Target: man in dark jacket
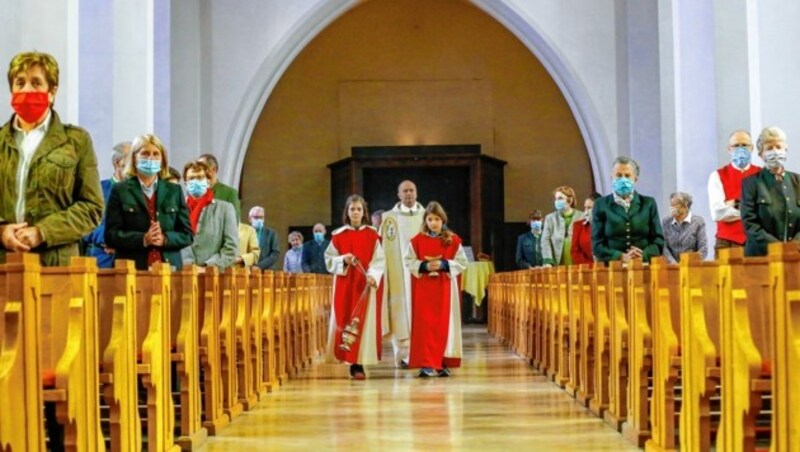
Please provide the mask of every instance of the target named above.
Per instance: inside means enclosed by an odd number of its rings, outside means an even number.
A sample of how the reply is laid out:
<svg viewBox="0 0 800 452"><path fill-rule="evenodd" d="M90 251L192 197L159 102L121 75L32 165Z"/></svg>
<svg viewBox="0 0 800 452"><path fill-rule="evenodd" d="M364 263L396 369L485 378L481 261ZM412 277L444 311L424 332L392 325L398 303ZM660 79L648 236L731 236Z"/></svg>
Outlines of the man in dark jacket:
<svg viewBox="0 0 800 452"><path fill-rule="evenodd" d="M259 261L255 264L262 270L272 270L279 257L279 250L276 231L264 225L265 213L264 207L259 206L255 206L250 209L249 216L250 223L256 230L258 236L260 251Z"/></svg>
<svg viewBox="0 0 800 452"><path fill-rule="evenodd" d="M519 236L517 241L516 256L515 262L519 269L525 269L543 266L541 247L542 222L543 216L541 210L535 210L530 214L528 224L531 230Z"/></svg>
<svg viewBox="0 0 800 452"><path fill-rule="evenodd" d="M318 223L313 226L313 236L312 240L306 241L303 245L301 263L302 271L306 273L328 274L324 258L324 254L331 240L325 238L326 230L324 224Z"/></svg>

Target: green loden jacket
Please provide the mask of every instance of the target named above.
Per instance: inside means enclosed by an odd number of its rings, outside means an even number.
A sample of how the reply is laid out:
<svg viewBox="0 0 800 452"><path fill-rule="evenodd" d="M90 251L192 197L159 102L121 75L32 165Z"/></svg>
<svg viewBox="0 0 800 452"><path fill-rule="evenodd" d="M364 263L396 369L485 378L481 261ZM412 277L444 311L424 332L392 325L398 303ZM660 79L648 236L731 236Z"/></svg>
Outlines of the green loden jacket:
<svg viewBox="0 0 800 452"><path fill-rule="evenodd" d="M232 204L234 208L237 222L242 221L241 214L241 208L238 191L232 187L218 181L212 188L215 199L226 201Z"/></svg>
<svg viewBox="0 0 800 452"><path fill-rule="evenodd" d="M144 244L144 237L150 226L150 219L147 208L147 203L138 178L134 176L116 184L111 188L106 216L105 241L108 246L116 250L115 260L126 259L135 261L137 270L146 270L149 250ZM166 243L161 250L163 258L173 267L180 270L183 264L181 250L193 243L194 237L189 218L188 208L184 199L180 185L159 180L156 189L156 212L162 231L166 237Z"/></svg>
<svg viewBox="0 0 800 452"><path fill-rule="evenodd" d="M42 266L69 266L70 257L79 255L78 243L81 237L92 231L101 221L104 201L98 173L97 162L90 135L82 128L62 123L57 113L52 111L50 122L45 136L32 157L25 193L25 223L39 227L45 242L33 251L40 255ZM18 195L17 186L17 171L21 153L14 140L13 117L0 130L0 226L16 222L15 207ZM0 262L5 262L6 250L0 245Z"/></svg>
<svg viewBox="0 0 800 452"><path fill-rule="evenodd" d="M613 195L607 195L596 200L593 210L592 231L592 246L593 252L597 259L604 262L620 259L622 254L632 246L640 248L643 252L643 261L648 262L652 257L661 255L664 247L664 238L656 203L652 197L643 196L635 192L628 212L621 206L615 203Z"/></svg>

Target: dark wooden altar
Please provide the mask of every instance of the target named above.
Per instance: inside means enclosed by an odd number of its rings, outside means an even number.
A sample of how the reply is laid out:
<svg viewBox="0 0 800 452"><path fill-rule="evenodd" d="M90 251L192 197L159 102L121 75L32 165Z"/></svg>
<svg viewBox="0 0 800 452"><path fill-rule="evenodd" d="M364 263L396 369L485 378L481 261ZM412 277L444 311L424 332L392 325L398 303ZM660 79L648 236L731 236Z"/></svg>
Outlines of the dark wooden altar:
<svg viewBox="0 0 800 452"><path fill-rule="evenodd" d="M341 226L344 204L349 194L361 194L368 202L370 211L391 209L398 201L397 190L399 183L406 179L414 181L418 189L418 201L423 205L432 200L440 201L449 215L449 227L461 236L466 246L472 246L476 258L479 251L496 257L501 254L504 246L504 161L481 154L480 145L427 145L423 146L380 146L352 148L352 156L327 165L331 172L331 192L332 224Z"/></svg>

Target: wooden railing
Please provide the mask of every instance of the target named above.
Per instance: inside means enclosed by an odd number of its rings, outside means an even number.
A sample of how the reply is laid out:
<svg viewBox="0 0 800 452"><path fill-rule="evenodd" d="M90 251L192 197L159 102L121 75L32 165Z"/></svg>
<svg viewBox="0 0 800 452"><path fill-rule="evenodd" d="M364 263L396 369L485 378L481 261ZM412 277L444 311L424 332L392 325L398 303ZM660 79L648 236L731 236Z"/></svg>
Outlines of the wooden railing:
<svg viewBox="0 0 800 452"><path fill-rule="evenodd" d="M717 262L702 261L698 254L683 254L680 265L670 265L661 257L646 265L637 260L625 266L619 264L538 269L493 274L489 286L489 331L599 417L603 418L633 443L648 450L705 450L748 451L768 448L775 451L800 451L800 391L792 387L800 374L800 254L796 243L770 245L768 258L744 258L741 249L722 250Z"/></svg>
<svg viewBox="0 0 800 452"><path fill-rule="evenodd" d="M313 357L323 352L330 308L332 279L329 275L293 274L233 268L221 273L214 268L189 267L177 273L158 263L149 272L136 271L132 262L118 261L114 269L98 270L92 258L74 258L70 267L42 268L34 254L11 254L0 268L0 437L0 451L38 451L58 446L70 451L193 450L255 404L310 364Z"/></svg>

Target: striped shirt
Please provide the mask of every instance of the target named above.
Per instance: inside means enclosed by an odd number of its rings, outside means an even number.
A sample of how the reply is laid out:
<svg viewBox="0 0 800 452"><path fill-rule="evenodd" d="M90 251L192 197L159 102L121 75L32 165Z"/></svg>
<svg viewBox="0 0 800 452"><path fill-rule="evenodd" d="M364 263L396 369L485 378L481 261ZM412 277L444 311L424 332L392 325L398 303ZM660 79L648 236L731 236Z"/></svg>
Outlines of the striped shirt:
<svg viewBox="0 0 800 452"><path fill-rule="evenodd" d="M677 263L680 259L680 254L686 252L699 252L702 259L706 258L708 247L705 227L705 223L702 217L694 215L690 212L679 224L673 216L666 217L662 221L662 227L665 239L665 245L663 253L667 258L670 263Z"/></svg>

